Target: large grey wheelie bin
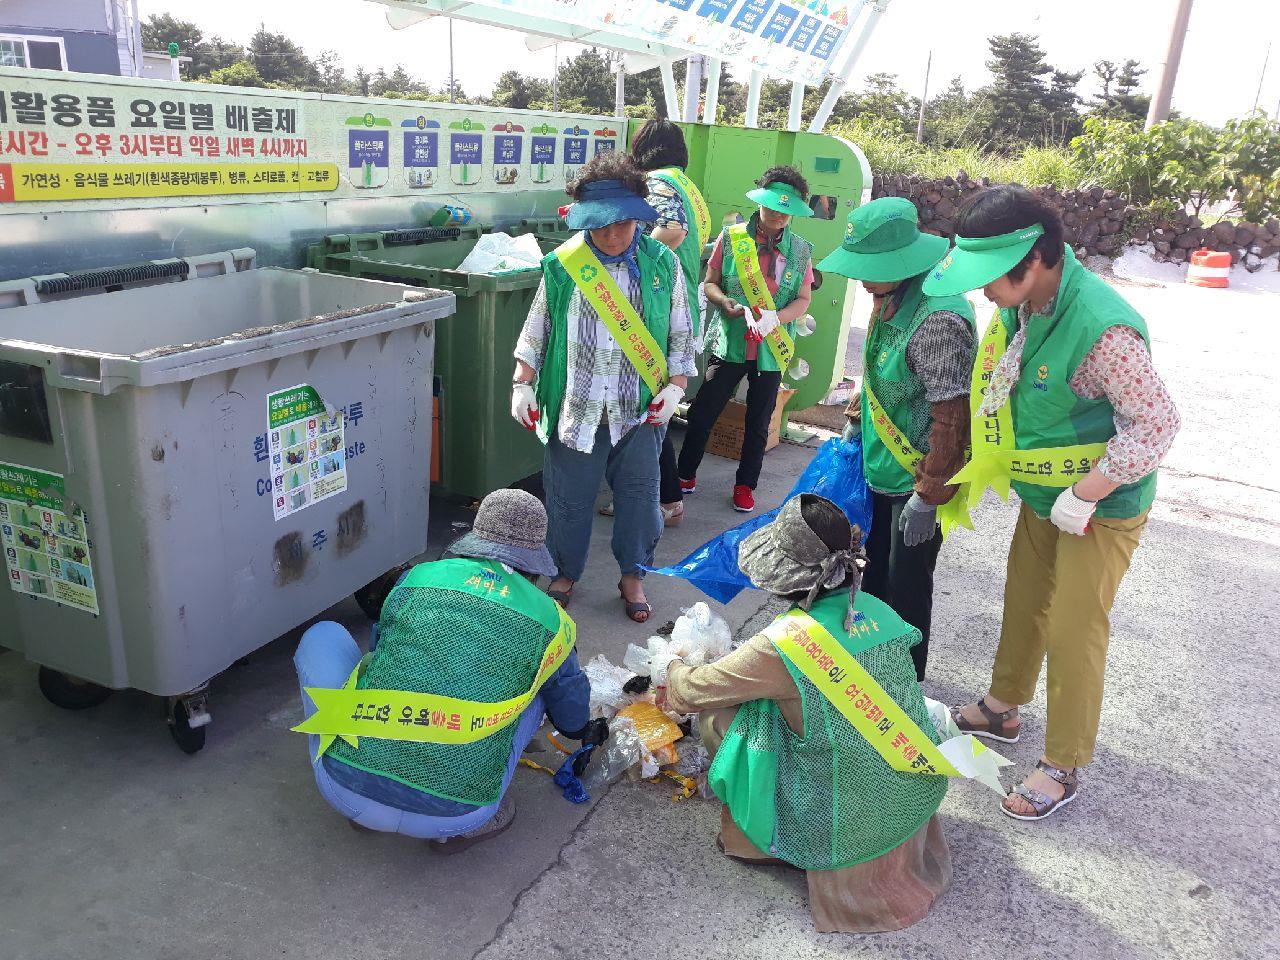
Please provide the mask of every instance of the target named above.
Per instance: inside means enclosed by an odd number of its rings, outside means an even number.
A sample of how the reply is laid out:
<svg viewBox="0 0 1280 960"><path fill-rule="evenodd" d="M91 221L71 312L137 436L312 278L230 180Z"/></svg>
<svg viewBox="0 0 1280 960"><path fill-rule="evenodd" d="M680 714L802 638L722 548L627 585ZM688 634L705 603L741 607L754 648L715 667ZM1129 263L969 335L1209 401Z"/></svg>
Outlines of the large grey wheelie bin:
<svg viewBox="0 0 1280 960"><path fill-rule="evenodd" d="M203 692L211 676L426 550L435 322L454 312L453 294L390 283L281 268L237 269L206 277L178 266L175 282L156 282L154 268L19 281L0 288L0 310L0 533L10 588L0 588L0 642L42 665L41 688L50 699L70 707L87 705L109 689L134 688L169 698L171 731L183 750L199 750L208 718ZM144 279L152 285L103 292L119 279ZM85 286L97 291L62 300Z"/></svg>

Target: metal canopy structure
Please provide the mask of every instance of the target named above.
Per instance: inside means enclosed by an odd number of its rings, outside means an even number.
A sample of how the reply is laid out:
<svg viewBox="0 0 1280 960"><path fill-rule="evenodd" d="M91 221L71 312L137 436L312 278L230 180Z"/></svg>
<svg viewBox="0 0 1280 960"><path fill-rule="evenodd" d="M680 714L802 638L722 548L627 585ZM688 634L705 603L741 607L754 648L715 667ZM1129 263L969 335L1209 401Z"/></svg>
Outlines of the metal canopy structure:
<svg viewBox="0 0 1280 960"><path fill-rule="evenodd" d="M397 30L440 16L519 31L527 35L526 46L535 51L564 41L607 48L623 53L620 72L637 73L656 68L661 71L667 115L696 123L703 80L707 83L704 113L713 123L719 80L724 63L748 75L747 127L757 126L760 88L766 76L792 83L788 129L800 130L804 88L831 80L831 88L808 128L812 132L821 132L890 0L590 0L571 5L555 0L369 0L386 7L387 22ZM684 103L679 100L671 65L682 58L689 62Z"/></svg>

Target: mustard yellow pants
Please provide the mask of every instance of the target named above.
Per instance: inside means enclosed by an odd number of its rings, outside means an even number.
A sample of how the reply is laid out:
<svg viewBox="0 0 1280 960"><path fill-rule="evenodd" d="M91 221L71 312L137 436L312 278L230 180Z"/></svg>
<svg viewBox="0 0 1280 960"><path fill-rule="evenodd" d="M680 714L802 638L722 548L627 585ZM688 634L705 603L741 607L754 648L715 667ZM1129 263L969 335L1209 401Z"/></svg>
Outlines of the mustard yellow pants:
<svg viewBox="0 0 1280 960"><path fill-rule="evenodd" d="M1098 731L1110 628L1109 615L1117 591L1136 549L1149 512L1125 519L1094 518L1083 538L1062 532L1049 520L1041 519L1023 503L1009 553L1002 628L990 689L991 696L1007 703L1026 704L1032 699L1046 655L1047 716L1045 757L1053 764L1068 769L1090 763Z"/></svg>

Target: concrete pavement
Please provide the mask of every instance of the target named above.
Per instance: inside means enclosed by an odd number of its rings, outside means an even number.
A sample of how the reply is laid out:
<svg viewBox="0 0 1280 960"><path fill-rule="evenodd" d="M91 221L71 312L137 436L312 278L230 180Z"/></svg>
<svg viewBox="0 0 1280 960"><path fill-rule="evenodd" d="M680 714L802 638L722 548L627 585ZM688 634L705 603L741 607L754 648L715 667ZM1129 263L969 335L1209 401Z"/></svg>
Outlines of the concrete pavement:
<svg viewBox="0 0 1280 960"><path fill-rule="evenodd" d="M92 711L68 714L47 704L35 688L35 668L11 653L0 657L0 958L328 958L721 957L1254 957L1274 954L1280 923L1275 817L1279 655L1272 636L1280 607L1280 495L1271 394L1280 357L1273 297L1230 292L1123 287L1151 322L1158 365L1179 402L1185 427L1162 475L1160 498L1117 602L1098 756L1085 773L1080 800L1045 824L1019 824L998 814L998 797L971 783L954 784L941 810L956 869L954 886L927 920L904 933L874 937L815 935L800 874L728 862L713 846L720 811L716 801L671 802L668 787L621 783L586 807L569 806L541 773L519 770L513 787L521 813L505 837L452 858L433 857L418 841L356 833L322 802L311 783L301 738L287 731L301 714L290 659L297 634L280 639L216 681L208 747L193 758L178 753L163 730L159 705L141 694L119 694ZM1013 508L988 498L979 515L979 531L958 533L940 559L928 693L947 702L968 699L984 690L997 634ZM584 658L603 651L614 660L649 631L622 618L608 546L609 521L599 520L589 574L574 600ZM709 456L685 521L664 539L659 560L673 560L739 519L726 502L734 464ZM763 509L778 503L812 453L786 444L769 455L759 497ZM1027 737L1007 750L1021 778L1041 751L1043 692L1026 711ZM700 597L686 583L651 579L649 588L659 623ZM764 597L748 591L726 610L736 628L760 612ZM348 600L330 612L363 636L368 625ZM436 526L447 530L448 509L437 506Z"/></svg>

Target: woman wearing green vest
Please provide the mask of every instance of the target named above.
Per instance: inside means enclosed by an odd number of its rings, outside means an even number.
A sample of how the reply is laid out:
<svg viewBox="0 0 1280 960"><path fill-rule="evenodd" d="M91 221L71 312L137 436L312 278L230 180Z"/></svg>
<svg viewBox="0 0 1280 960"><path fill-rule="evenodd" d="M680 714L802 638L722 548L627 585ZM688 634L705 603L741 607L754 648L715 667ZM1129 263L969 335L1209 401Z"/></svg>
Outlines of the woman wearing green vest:
<svg viewBox="0 0 1280 960"><path fill-rule="evenodd" d="M652 613L643 588L644 567L651 566L663 526L659 502L659 459L663 436L695 368L690 307L679 261L667 246L643 234L638 225L657 216L647 201L645 178L626 155L610 152L589 160L568 190L574 200L566 219L579 233L543 259L543 277L517 344L511 414L528 429L537 429L547 448L542 474L551 524L548 542L558 570L547 591L566 607L585 569L596 500L602 480L608 480L617 507L611 546L622 576L618 585L628 618L643 624Z"/></svg>
<svg viewBox="0 0 1280 960"><path fill-rule="evenodd" d="M862 589L891 605L907 622L921 631L922 640L911 649L918 681L924 679L930 633L935 569L943 538L938 523L938 509L955 497L958 487L947 482L963 466L969 439L969 393L975 351L974 310L964 295L929 297L921 289L926 274L948 251L947 239L919 232L916 205L903 198L882 197L851 212L843 245L820 262L819 269L860 281L874 299L863 355L863 385L859 409L865 477L872 491L873 517L867 544L868 566Z"/></svg>
<svg viewBox="0 0 1280 960"><path fill-rule="evenodd" d="M739 565L756 586L792 603L790 612L721 660L699 668L672 661L658 694L675 713L702 712L699 729L714 758L707 780L724 803L718 845L727 856L749 863L789 864L806 870L812 916L819 931L872 933L902 929L923 919L951 882L951 859L937 812L948 786L945 775L895 770L826 693L799 666L807 654L823 670L848 670L836 679L840 687L863 685L868 675L906 715L897 723L896 744L939 743L907 651L921 636L884 602L860 591L861 533L835 504L814 494L792 497L773 522L748 536L739 549ZM827 658L806 647L810 638L840 647L853 666L827 668ZM885 718L858 702L859 720L869 724ZM805 629L805 642L797 647L790 629Z"/></svg>
<svg viewBox="0 0 1280 960"><path fill-rule="evenodd" d="M647 174L648 201L656 213L656 219L644 228L647 235L670 248L680 262L686 287L695 343L702 329L699 290L702 248L710 239L710 218L706 203L697 187L684 172L688 162L687 146L679 126L663 117L647 120L632 139L631 155L638 168ZM675 451L669 432L664 436L660 459L660 506L665 527L678 524L683 515L683 495L678 481ZM599 512L612 517L614 506L611 500Z"/></svg>
<svg viewBox="0 0 1280 960"><path fill-rule="evenodd" d="M679 483L684 494L696 491L696 476L712 428L745 375L748 381L745 431L731 504L739 513L755 510L754 490L759 478L772 415L799 321L809 308L813 284L812 245L791 230L792 218L812 216L807 182L795 168L779 166L768 169L746 197L759 205L746 224L723 230L708 262L704 288L708 306L716 312L708 327L707 347L711 355L703 383L688 410L688 426L678 462ZM756 294L745 293L744 281Z"/></svg>
<svg viewBox="0 0 1280 960"><path fill-rule="evenodd" d="M302 691L314 778L323 799L355 827L430 840L437 853L453 853L502 832L512 823L517 809L507 793L519 756L541 727L545 713L566 736L599 745L607 738L607 727L589 717L590 686L573 648L573 624L533 582L556 571L546 545L547 513L536 497L524 491L506 489L490 493L480 505L472 531L451 547L454 558L416 565L403 576L385 600L370 653L365 656L343 626L325 620L304 633L294 659ZM315 698L351 682L356 714L369 723L353 739L321 737L333 715L319 709ZM462 700L476 705L484 715L496 703L524 697L528 703L502 724L465 724L451 714ZM374 702L387 703L376 691L397 691L438 702L379 712ZM441 730L441 741L417 742L410 731ZM353 704L335 712L341 720L352 720ZM458 742L442 742L452 730Z"/></svg>
<svg viewBox="0 0 1280 960"><path fill-rule="evenodd" d="M1177 411L1152 362L1146 322L1116 291L1081 265L1065 242L1058 214L1025 188L1001 185L970 197L958 215L956 247L925 279L925 294L941 297L980 288L999 308L980 344L974 377L986 385L972 424L972 460L955 479L971 484L975 502L987 483L1006 491L1010 482L1022 501L1009 556L1001 634L988 696L954 711L960 729L1003 742L1016 742L1020 735L1019 706L1030 701L1046 657L1047 716L1044 755L1026 780L1002 804L1003 813L1020 820L1041 820L1077 797L1080 768L1092 760L1100 716L1111 606L1144 529L1155 493L1157 468L1181 426Z"/></svg>

